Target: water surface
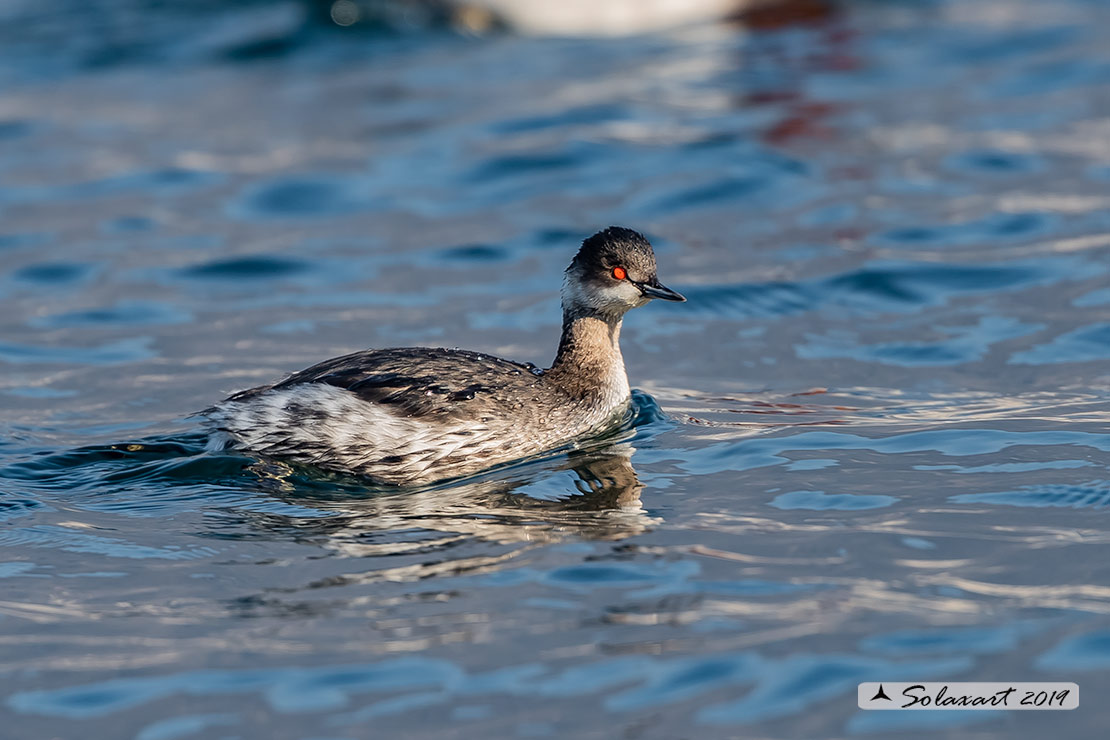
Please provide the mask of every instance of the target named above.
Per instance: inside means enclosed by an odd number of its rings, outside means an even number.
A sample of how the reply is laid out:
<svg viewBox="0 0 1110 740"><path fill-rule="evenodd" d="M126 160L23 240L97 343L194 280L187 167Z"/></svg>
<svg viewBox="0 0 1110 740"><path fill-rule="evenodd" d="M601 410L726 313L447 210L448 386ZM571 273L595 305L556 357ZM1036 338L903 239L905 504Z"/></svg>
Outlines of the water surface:
<svg viewBox="0 0 1110 740"><path fill-rule="evenodd" d="M844 3L811 23L751 30L725 25L656 36L603 40L462 37L444 31L331 33L292 6L218 11L178 19L138 4L154 43L137 45L128 26L67 26L84 43L59 51L50 23L4 31L0 132L0 703L6 737L188 738L541 737L607 738L908 736L1095 737L1108 718L1097 697L1110 688L1110 288L1110 53L1104 34L1110 11L1094 1ZM395 345L461 346L546 365L557 343L559 276L582 237L613 222L643 229L657 246L662 279L690 299L632 313L622 336L639 417L620 438L446 486L410 493L374 491L357 480L206 453L190 414L228 393L350 350ZM858 681L1078 681L1083 705L1073 713L862 713L854 707Z"/></svg>

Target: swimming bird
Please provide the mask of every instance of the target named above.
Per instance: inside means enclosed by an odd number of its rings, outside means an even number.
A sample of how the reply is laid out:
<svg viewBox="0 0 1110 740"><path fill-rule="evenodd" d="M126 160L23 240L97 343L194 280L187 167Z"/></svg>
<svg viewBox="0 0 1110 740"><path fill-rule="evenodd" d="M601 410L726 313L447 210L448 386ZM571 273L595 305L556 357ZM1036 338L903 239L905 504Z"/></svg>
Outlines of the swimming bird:
<svg viewBox="0 0 1110 740"><path fill-rule="evenodd" d="M584 436L602 432L620 424L630 404L630 389L618 341L625 312L654 300L685 301L683 296L659 283L653 247L642 234L627 228L611 227L585 239L565 273L561 293L563 317L561 337L553 364L547 369L471 351L437 348L398 348L361 351L321 362L275 383L238 392L201 413L210 432L209 450L228 448L359 475L384 485L413 486L470 475L491 467L556 449Z"/></svg>

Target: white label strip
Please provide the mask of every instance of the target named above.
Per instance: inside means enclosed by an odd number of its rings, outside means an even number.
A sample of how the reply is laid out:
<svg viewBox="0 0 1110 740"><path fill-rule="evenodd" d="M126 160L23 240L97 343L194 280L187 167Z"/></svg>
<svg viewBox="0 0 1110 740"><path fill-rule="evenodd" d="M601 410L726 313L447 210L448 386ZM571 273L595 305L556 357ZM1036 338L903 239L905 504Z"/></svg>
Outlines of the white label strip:
<svg viewBox="0 0 1110 740"><path fill-rule="evenodd" d="M1076 683L1060 682L868 682L857 685L858 708L869 710L1075 710L1079 704L1079 688Z"/></svg>

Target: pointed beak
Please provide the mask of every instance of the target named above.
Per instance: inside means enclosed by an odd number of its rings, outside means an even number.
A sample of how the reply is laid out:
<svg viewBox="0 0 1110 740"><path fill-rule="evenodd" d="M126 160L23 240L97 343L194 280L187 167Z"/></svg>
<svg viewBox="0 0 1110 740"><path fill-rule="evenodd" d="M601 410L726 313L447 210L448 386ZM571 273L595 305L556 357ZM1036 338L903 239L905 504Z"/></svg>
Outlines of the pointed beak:
<svg viewBox="0 0 1110 740"><path fill-rule="evenodd" d="M679 293L668 288L654 280L650 283L638 283L637 286L641 291L642 294L650 298L656 298L671 301L682 302L687 301L685 297Z"/></svg>

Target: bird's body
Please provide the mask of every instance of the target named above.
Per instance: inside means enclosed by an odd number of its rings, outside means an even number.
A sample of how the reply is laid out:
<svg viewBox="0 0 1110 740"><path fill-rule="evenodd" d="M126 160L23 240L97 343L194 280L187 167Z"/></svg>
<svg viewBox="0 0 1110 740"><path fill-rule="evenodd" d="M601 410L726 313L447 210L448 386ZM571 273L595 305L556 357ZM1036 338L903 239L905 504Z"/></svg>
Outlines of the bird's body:
<svg viewBox="0 0 1110 740"><path fill-rule="evenodd" d="M587 239L568 271L563 291L564 315L563 331L556 359L547 370L474 352L451 349L407 348L362 351L322 362L276 383L236 393L205 412L214 448L229 447L365 476L383 484L415 485L464 476L565 445L575 439L619 423L628 407L630 391L619 346L621 319L628 308L646 303L651 296L683 301L679 295L657 284L652 247L637 232L613 228Z"/></svg>

